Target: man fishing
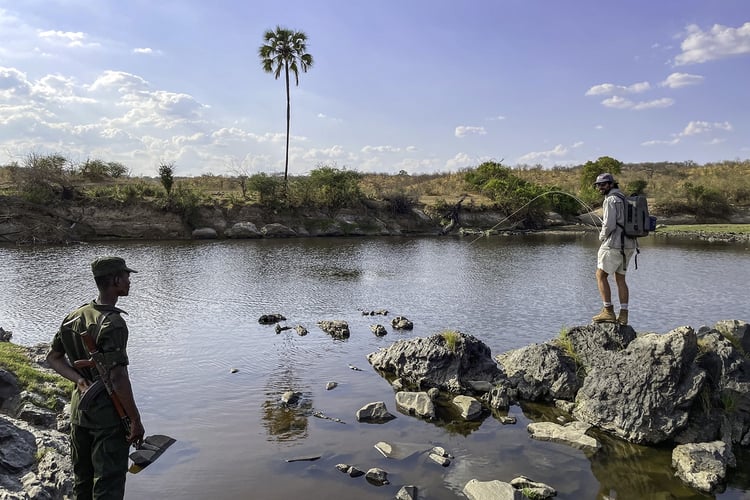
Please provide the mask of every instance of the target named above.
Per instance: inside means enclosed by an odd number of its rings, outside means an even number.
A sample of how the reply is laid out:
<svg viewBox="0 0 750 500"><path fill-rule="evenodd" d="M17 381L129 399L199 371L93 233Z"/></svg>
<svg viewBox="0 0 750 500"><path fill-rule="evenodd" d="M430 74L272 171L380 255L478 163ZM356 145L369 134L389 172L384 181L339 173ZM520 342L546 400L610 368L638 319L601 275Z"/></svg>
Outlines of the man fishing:
<svg viewBox="0 0 750 500"><path fill-rule="evenodd" d="M628 264L636 248L636 241L624 235L623 229L625 218L623 198L617 195L620 191L618 184L610 173L601 173L596 179L594 187L604 196L602 226L599 236L601 243L598 253L596 276L598 287L603 303L603 307L600 313L593 317L594 323L611 322L616 322L622 325L628 325L628 311L629 291L625 276ZM614 273L620 305L619 315L615 316L608 276Z"/></svg>
<svg viewBox="0 0 750 500"><path fill-rule="evenodd" d="M122 315L126 313L115 306L119 297L128 296L130 287L130 274L136 271L128 267L120 257L99 257L90 264L99 293L98 298L68 314L54 338L46 360L53 369L76 384L71 400L71 455L74 472L74 497L78 500L124 499L126 474L128 470L128 452L131 444L139 447L143 440L144 430L133 395L127 367L128 359L127 352L128 330ZM86 346L82 336L85 331L93 337L97 358L101 362L97 370L91 368L91 348ZM108 390L97 391L94 387L102 387L102 378L107 378ZM120 408L116 409L113 397L108 394L110 390L116 394ZM126 419L117 411L124 411Z"/></svg>

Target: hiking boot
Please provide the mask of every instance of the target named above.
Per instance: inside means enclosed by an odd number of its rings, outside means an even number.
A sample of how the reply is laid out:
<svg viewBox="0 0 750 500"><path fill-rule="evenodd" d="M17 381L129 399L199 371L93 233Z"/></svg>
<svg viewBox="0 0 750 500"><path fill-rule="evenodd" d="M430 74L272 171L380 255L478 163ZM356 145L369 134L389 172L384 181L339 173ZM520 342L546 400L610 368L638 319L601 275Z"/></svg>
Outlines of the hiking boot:
<svg viewBox="0 0 750 500"><path fill-rule="evenodd" d="M609 306L607 307L603 307L600 313L592 318L594 323L611 322L616 322L617 320L615 315L613 306Z"/></svg>
<svg viewBox="0 0 750 500"><path fill-rule="evenodd" d="M628 324L628 310L620 310L617 320L619 324L624 326Z"/></svg>

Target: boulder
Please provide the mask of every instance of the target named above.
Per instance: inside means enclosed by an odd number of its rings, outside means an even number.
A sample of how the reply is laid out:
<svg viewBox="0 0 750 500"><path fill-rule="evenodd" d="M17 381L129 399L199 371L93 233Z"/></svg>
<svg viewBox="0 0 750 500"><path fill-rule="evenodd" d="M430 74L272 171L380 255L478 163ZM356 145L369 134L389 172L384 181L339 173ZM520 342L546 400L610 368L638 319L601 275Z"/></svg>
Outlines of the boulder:
<svg viewBox="0 0 750 500"><path fill-rule="evenodd" d="M715 330L732 341L738 344L746 354L750 353L750 324L744 321L736 320L723 320L715 323L714 330Z"/></svg>
<svg viewBox="0 0 750 500"><path fill-rule="evenodd" d="M464 395L458 395L453 398L452 402L459 410L462 418L466 420L474 420L480 417L482 413L482 406L475 398Z"/></svg>
<svg viewBox="0 0 750 500"><path fill-rule="evenodd" d="M401 330L412 330L414 326L412 321L407 318L403 316L397 316L391 320L391 324L394 329Z"/></svg>
<svg viewBox="0 0 750 500"><path fill-rule="evenodd" d="M375 467L368 470L365 476L366 480L370 483L374 485L379 486L390 484L390 483L387 477L387 472L380 468Z"/></svg>
<svg viewBox="0 0 750 500"><path fill-rule="evenodd" d="M397 417L388 412L384 402L379 401L370 403L359 409L356 414L356 417L359 422L372 423L385 423Z"/></svg>
<svg viewBox="0 0 750 500"><path fill-rule="evenodd" d="M676 469L676 475L690 486L707 493L711 493L722 484L726 476L727 467L736 467L735 458L729 446L720 440L708 443L695 443L679 445L672 451L672 467Z"/></svg>
<svg viewBox="0 0 750 500"><path fill-rule="evenodd" d="M435 418L435 408L432 400L426 392L407 392L404 391L396 393L396 407L410 415L415 415L424 418L431 419Z"/></svg>
<svg viewBox="0 0 750 500"><path fill-rule="evenodd" d="M201 227L203 228L198 228L192 231L191 236L194 239L218 239L218 234L216 230L212 228L208 227Z"/></svg>
<svg viewBox="0 0 750 500"><path fill-rule="evenodd" d="M506 373L511 387L517 390L517 397L522 400L551 402L556 399L573 400L581 384L577 374L577 368L574 360L559 347L551 343L531 344L526 347L501 354L495 357Z"/></svg>
<svg viewBox="0 0 750 500"><path fill-rule="evenodd" d="M585 423L573 421L565 425L559 425L552 422L538 422L528 424L527 429L532 438L539 440L556 442L566 444L575 448L590 452L596 452L601 446L599 442L594 438L586 435L586 432L591 426Z"/></svg>
<svg viewBox="0 0 750 500"><path fill-rule="evenodd" d="M0 368L0 408L4 407L6 401L11 400L19 395L20 390L16 376L12 373L4 369Z"/></svg>
<svg viewBox="0 0 750 500"><path fill-rule="evenodd" d="M255 224L251 222L237 222L224 233L227 238L239 239L260 238L263 236L262 232L258 230Z"/></svg>
<svg viewBox="0 0 750 500"><path fill-rule="evenodd" d="M370 325L371 330L376 336L381 337L386 335L387 334L387 330L386 329L383 325L379 324L374 324L376 325Z"/></svg>
<svg viewBox="0 0 750 500"><path fill-rule="evenodd" d="M616 355L609 355L607 363L597 363L589 370L583 385L577 395L573 416L579 420L599 427L631 442L642 444L656 444L670 439L687 426L690 407L704 384L706 372L694 364L697 351L697 341L695 333L690 327L681 327L663 335L645 334L630 342L625 350Z"/></svg>
<svg viewBox="0 0 750 500"><path fill-rule="evenodd" d="M292 229L286 226L279 223L273 223L262 226L261 233L266 237L294 237L298 234Z"/></svg>
<svg viewBox="0 0 750 500"><path fill-rule="evenodd" d="M350 333L349 326L347 322L342 320L324 320L318 322L318 326L326 333L330 335L335 339L346 339L350 337Z"/></svg>
<svg viewBox="0 0 750 500"><path fill-rule="evenodd" d="M484 380L493 383L502 377L502 373L492 358L490 350L486 345L473 336L459 333L455 344L451 348L441 333L427 338L416 338L397 341L390 346L368 355L368 360L374 368L383 374L391 374L400 378L405 385L421 389L436 387L442 391L458 394L466 393L471 391L470 381Z"/></svg>
<svg viewBox="0 0 750 500"><path fill-rule="evenodd" d="M259 316L258 322L261 324L269 325L277 323L281 321L285 321L286 319L282 314L274 313L272 314L267 314Z"/></svg>
<svg viewBox="0 0 750 500"><path fill-rule="evenodd" d="M464 486L463 491L464 495L470 500L527 500L525 496L520 491L515 489L508 483L497 480L487 481L480 481L476 479L472 479Z"/></svg>

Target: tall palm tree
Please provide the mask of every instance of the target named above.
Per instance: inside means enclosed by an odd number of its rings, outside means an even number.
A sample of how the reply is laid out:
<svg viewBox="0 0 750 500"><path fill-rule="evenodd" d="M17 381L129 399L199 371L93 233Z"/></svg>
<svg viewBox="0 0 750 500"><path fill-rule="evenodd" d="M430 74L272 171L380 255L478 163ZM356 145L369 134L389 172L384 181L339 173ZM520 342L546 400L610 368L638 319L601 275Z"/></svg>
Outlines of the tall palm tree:
<svg viewBox="0 0 750 500"><path fill-rule="evenodd" d="M294 73L296 86L299 86L299 69L306 73L313 63L313 57L306 52L307 35L301 31L294 31L278 26L273 30L264 32L264 43L259 49L259 55L262 62L263 70L268 73L273 73L276 80L284 72L286 87L287 113L286 130L286 148L284 181L285 189L287 184L289 152L290 110L290 85L289 72Z"/></svg>

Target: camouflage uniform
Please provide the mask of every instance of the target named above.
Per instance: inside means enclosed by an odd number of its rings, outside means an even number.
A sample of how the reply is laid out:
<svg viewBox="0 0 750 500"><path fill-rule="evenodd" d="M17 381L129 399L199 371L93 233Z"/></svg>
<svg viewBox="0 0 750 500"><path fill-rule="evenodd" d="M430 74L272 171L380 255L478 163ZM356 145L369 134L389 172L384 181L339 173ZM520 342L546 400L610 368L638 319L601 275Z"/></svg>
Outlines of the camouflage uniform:
<svg viewBox="0 0 750 500"><path fill-rule="evenodd" d="M121 420L106 390L99 393L85 410L79 407L81 396L76 388L71 397L71 454L75 477L74 486L74 498L79 500L98 499L122 499L124 495L129 447ZM51 350L66 354L71 364L78 360L90 358L79 335L91 324L95 325L101 314L106 316L98 335L94 332L98 348L104 355L107 367L129 364L126 349L128 337L127 325L121 315L125 312L112 305L101 305L93 301L72 312L65 318L52 343ZM99 374L95 368L83 368L78 371L90 381L98 380Z"/></svg>

